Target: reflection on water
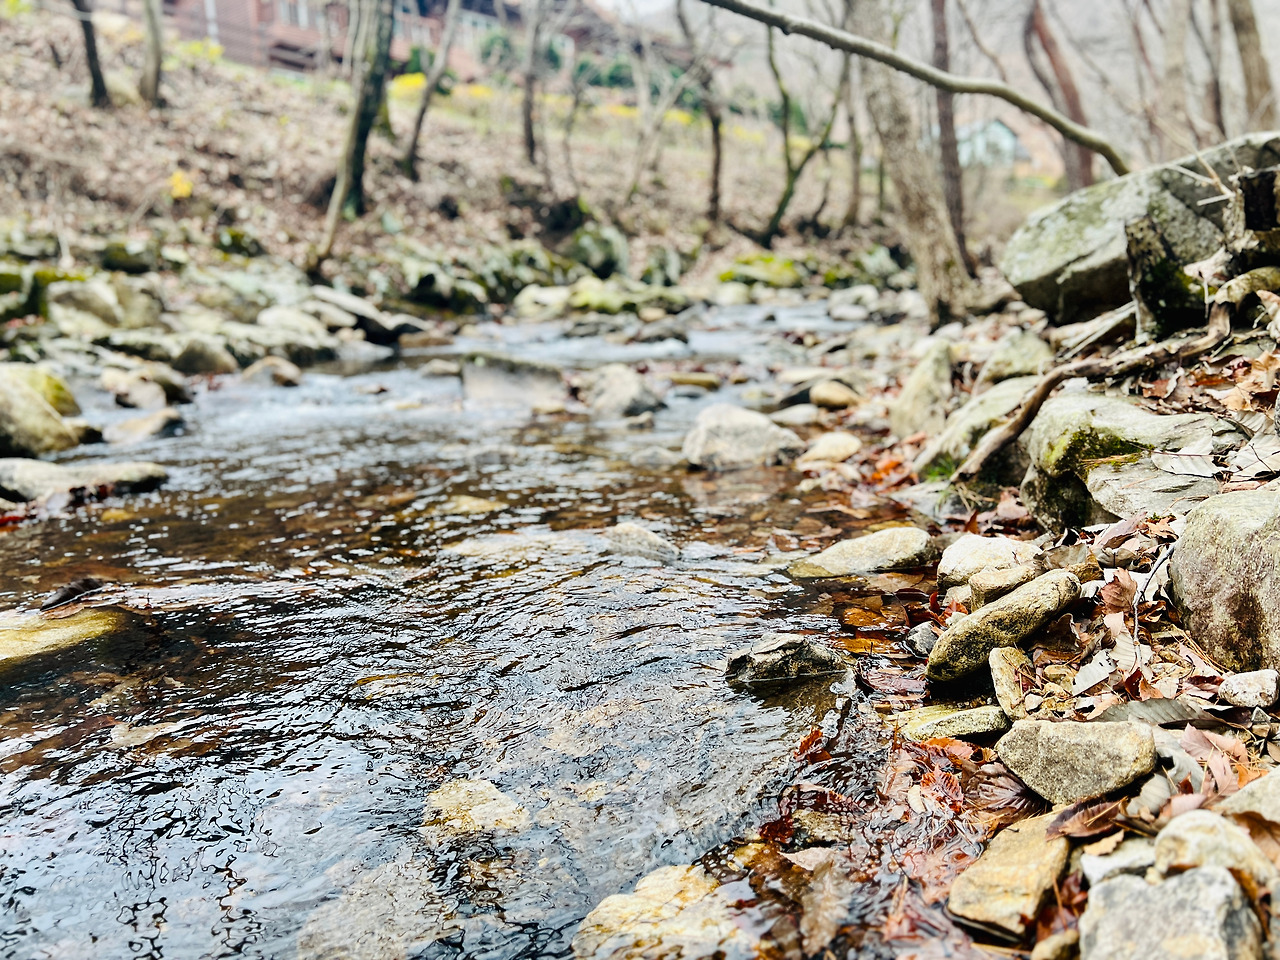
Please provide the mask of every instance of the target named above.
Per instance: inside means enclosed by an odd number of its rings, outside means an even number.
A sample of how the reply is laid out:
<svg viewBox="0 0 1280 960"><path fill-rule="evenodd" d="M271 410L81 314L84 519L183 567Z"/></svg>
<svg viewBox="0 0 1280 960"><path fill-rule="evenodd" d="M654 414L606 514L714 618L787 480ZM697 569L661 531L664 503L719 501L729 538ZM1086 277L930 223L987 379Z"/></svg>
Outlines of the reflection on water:
<svg viewBox="0 0 1280 960"><path fill-rule="evenodd" d="M127 632L0 672L0 955L12 958L561 956L590 908L663 865L688 864L772 814L797 742L855 691L766 701L729 690L722 677L725 654L786 617L791 628L833 629L817 602L776 572L772 531L814 532L826 493L794 497L785 470L722 478L631 469L625 460L642 446L674 446L705 400L685 390L644 434L467 398L457 379L423 377L412 364L353 376L314 374L296 392L229 384L200 396L188 434L128 451L169 465L173 482L156 494L83 507L72 517L12 528L0 535L0 593L6 606L32 607L58 585L89 575L112 584L94 600L132 611ZM682 545L681 559L669 566L609 553L602 529L633 519ZM759 339L702 336L751 357ZM506 348L544 359L552 347L537 341Z"/></svg>

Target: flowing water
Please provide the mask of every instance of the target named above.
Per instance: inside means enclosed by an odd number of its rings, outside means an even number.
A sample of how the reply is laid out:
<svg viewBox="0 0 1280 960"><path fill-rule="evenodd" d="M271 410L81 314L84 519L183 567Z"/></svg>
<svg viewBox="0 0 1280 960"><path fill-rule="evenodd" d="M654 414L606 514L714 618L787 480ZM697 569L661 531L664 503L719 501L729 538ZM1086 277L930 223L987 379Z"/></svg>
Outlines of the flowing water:
<svg viewBox="0 0 1280 960"><path fill-rule="evenodd" d="M649 431L530 411L540 383L473 368L470 381L423 375L421 356L372 369L315 371L295 390L230 383L201 390L182 437L145 442L126 457L164 462L172 479L159 493L97 503L0 532L0 604L33 609L56 587L85 576L109 583L98 599L131 611L127 632L0 672L0 955L7 958L240 957L564 957L580 920L594 905L662 865L688 863L772 817L798 741L861 696L850 686L765 699L728 688L722 671L726 654L770 629L834 631L829 602L779 573L780 550L848 515L824 512L833 496L794 493L797 474L771 468L717 476L628 464L646 446L675 448L699 409L716 400L752 401L750 382L712 394L676 389ZM617 346L598 337L561 339L558 324L484 329L454 345L584 368L611 359L740 369L763 378L767 362L804 362L803 335L828 324L820 307L724 310L683 344ZM516 828L496 835L433 821L429 795L453 781L488 781L505 795ZM682 546L671 565L609 552L605 528L634 519ZM100 420L127 415L101 407L89 413ZM871 783L875 758L860 761Z"/></svg>

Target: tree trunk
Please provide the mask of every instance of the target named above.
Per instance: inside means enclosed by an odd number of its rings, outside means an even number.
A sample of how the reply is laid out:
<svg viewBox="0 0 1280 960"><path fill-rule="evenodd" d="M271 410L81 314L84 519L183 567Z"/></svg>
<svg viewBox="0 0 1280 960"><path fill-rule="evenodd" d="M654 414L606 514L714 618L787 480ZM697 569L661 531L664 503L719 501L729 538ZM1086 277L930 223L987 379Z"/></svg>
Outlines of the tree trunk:
<svg viewBox="0 0 1280 960"><path fill-rule="evenodd" d="M161 0L143 0L143 8L146 31L146 44L144 65L139 83L139 92L144 102L156 108L161 105L160 86L163 42L163 30Z"/></svg>
<svg viewBox="0 0 1280 960"><path fill-rule="evenodd" d="M1026 30L1035 36L1048 61L1054 76L1054 86L1045 85L1053 99L1055 86L1063 110L1071 120L1083 126L1087 123L1074 78L1058 45L1039 0L1033 0ZM1092 153L1079 144L1064 142L1062 148L1069 189L1075 190L1093 184Z"/></svg>
<svg viewBox="0 0 1280 960"><path fill-rule="evenodd" d="M937 324L964 314L970 295L970 281L951 225L942 188L932 162L920 148L918 130L907 99L892 68L868 60L863 73L868 108L882 145L882 162L894 184L898 205L898 226L915 263L917 285ZM870 0L861 6L862 21L879 35L869 34L870 39L882 41L889 35L884 0Z"/></svg>
<svg viewBox="0 0 1280 960"><path fill-rule="evenodd" d="M92 20L91 0L71 0L78 14L83 34L86 58L91 80L91 105L96 108L111 108L112 102L102 72L96 45L96 36Z"/></svg>
<svg viewBox="0 0 1280 960"><path fill-rule="evenodd" d="M539 46L541 29L544 12L544 0L536 0L532 5L531 18L526 24L526 48L524 52L522 73L524 84L522 103L522 126L525 157L530 166L536 166L538 147L534 117Z"/></svg>
<svg viewBox="0 0 1280 960"><path fill-rule="evenodd" d="M347 208L357 217L365 212L363 181L368 137L376 120L382 99L385 77L389 63L393 28L395 0L364 0L370 7L367 25L363 32L369 46L360 58L361 64L354 91L354 103L335 184L327 212L324 236L317 252L317 260L322 261L330 256L339 218Z"/></svg>
<svg viewBox="0 0 1280 960"><path fill-rule="evenodd" d="M939 132L939 142L943 189L949 216L963 261L967 265L968 260L964 230L963 186L954 115L954 94L935 87ZM931 0L934 39L933 66L949 72L949 42L947 24L947 0Z"/></svg>
<svg viewBox="0 0 1280 960"><path fill-rule="evenodd" d="M846 104L846 112L850 134L850 160L851 168L850 193L843 222L841 228L854 229L860 225L861 213L861 185L863 146L860 132L858 128L851 84L850 92Z"/></svg>
<svg viewBox="0 0 1280 960"><path fill-rule="evenodd" d="M1236 39L1244 74L1247 117L1246 130L1270 130L1276 126L1275 97L1268 63L1260 41L1252 0L1226 0L1228 13Z"/></svg>
<svg viewBox="0 0 1280 960"><path fill-rule="evenodd" d="M1227 135L1224 113L1221 79L1222 44L1222 20L1219 0L1209 0L1209 36L1205 37L1197 19L1192 21L1208 61L1209 71L1205 93L1205 111L1218 136L1225 139Z"/></svg>
<svg viewBox="0 0 1280 960"><path fill-rule="evenodd" d="M710 126L712 151L710 187L708 206L708 219L713 227L721 221L721 193L723 158L722 130L723 124L723 115L719 104L714 95L708 91L704 102Z"/></svg>
<svg viewBox="0 0 1280 960"><path fill-rule="evenodd" d="M418 143L429 107L436 88L444 76L454 39L461 4L460 0L449 0L446 10L440 39L431 66L426 72L425 83L400 165L405 174L413 181L418 181L417 160Z"/></svg>
<svg viewBox="0 0 1280 960"><path fill-rule="evenodd" d="M1184 153L1188 147L1196 147L1192 133L1186 95L1186 44L1191 11L1191 0L1173 0L1168 6L1164 35L1164 67L1158 94L1158 113L1173 134L1174 147L1178 154Z"/></svg>

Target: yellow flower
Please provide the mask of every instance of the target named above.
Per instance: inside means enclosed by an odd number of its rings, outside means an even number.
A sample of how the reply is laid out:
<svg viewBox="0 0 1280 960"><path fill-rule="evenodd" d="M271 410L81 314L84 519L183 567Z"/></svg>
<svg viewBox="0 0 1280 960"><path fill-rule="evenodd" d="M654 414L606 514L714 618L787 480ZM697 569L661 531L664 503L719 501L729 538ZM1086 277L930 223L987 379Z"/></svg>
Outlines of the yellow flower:
<svg viewBox="0 0 1280 960"><path fill-rule="evenodd" d="M185 199L192 195L194 183L182 169L175 169L168 179L170 195L175 200Z"/></svg>

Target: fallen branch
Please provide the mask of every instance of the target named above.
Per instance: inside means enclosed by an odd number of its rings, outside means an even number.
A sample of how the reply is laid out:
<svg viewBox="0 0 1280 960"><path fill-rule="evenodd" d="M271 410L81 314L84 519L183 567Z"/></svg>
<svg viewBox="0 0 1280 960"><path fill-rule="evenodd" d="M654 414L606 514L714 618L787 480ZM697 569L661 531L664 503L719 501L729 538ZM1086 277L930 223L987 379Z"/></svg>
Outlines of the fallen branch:
<svg viewBox="0 0 1280 960"><path fill-rule="evenodd" d="M1212 305L1207 331L1199 337L1181 342L1166 341L1110 358L1094 357L1062 364L1047 372L1022 403L1011 419L1001 426L988 432L951 477L952 484L976 477L990 458L1019 437L1030 424L1055 388L1066 380L1077 377L1108 378L1126 375L1135 371L1176 360L1184 362L1210 352L1228 339L1236 305L1225 299Z"/></svg>
<svg viewBox="0 0 1280 960"><path fill-rule="evenodd" d="M1030 99L1008 84L994 80L960 77L908 57L887 46L807 18L797 17L742 0L704 0L710 4L766 24L788 34L793 33L816 40L836 49L879 62L940 89L958 94L981 94L999 98L1047 123L1066 138L1101 155L1117 175L1128 174L1129 168L1113 145L1095 131L1073 121L1053 108Z"/></svg>

